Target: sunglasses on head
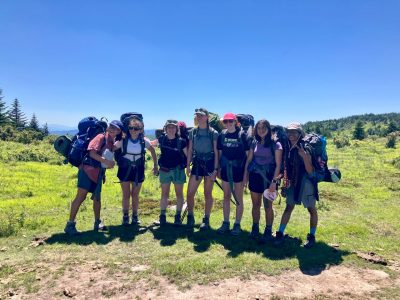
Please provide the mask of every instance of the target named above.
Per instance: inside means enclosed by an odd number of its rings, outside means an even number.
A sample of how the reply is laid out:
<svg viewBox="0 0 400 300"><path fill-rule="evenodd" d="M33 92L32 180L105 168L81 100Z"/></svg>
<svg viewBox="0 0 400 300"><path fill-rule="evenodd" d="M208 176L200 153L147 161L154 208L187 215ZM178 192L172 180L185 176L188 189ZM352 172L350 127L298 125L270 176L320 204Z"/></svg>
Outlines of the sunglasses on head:
<svg viewBox="0 0 400 300"><path fill-rule="evenodd" d="M128 127L129 129L130 130L138 131L142 129L142 127L131 126Z"/></svg>
<svg viewBox="0 0 400 300"><path fill-rule="evenodd" d="M234 123L234 120L223 120L224 125L225 124L230 123Z"/></svg>

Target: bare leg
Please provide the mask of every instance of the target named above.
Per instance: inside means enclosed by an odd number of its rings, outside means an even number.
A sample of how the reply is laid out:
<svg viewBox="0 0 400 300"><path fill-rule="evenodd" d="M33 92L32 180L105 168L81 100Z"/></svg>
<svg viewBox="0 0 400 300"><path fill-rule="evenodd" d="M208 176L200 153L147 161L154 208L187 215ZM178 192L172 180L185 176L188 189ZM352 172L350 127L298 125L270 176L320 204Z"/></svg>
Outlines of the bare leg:
<svg viewBox="0 0 400 300"><path fill-rule="evenodd" d="M72 221L72 223L75 219L80 206L81 206L82 203L86 198L88 191L85 190L81 188L78 188L76 196L71 205L70 216L70 221Z"/></svg>
<svg viewBox="0 0 400 300"><path fill-rule="evenodd" d="M183 204L184 200L183 195L183 190L184 184L176 184L174 185L177 202L177 205L176 210L178 211L182 211Z"/></svg>
<svg viewBox="0 0 400 300"><path fill-rule="evenodd" d="M166 210L168 205L168 201L170 189L170 183L166 183L161 185L161 197L160 206L160 210Z"/></svg>
<svg viewBox="0 0 400 300"><path fill-rule="evenodd" d="M195 175L191 175L189 180L187 192L187 202L188 212L189 214L193 214L194 208L194 197L199 185L200 185L202 178L203 177L199 177L199 180L196 180L196 176Z"/></svg>
<svg viewBox="0 0 400 300"><path fill-rule="evenodd" d="M204 187L205 205L205 214L206 216L210 216L213 205L213 199L212 192L214 184L214 181L210 178L212 177L206 176L204 182Z"/></svg>

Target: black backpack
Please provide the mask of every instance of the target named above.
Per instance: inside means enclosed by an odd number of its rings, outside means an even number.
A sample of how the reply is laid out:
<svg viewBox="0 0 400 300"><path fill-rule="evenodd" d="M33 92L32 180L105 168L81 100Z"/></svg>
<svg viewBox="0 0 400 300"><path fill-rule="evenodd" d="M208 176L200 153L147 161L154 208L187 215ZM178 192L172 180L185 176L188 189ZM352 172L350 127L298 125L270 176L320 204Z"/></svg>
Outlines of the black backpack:
<svg viewBox="0 0 400 300"><path fill-rule="evenodd" d="M254 117L252 115L248 114L237 114L236 116L238 121L240 124L243 130L247 132L247 131L249 128L250 127L254 127L255 125Z"/></svg>

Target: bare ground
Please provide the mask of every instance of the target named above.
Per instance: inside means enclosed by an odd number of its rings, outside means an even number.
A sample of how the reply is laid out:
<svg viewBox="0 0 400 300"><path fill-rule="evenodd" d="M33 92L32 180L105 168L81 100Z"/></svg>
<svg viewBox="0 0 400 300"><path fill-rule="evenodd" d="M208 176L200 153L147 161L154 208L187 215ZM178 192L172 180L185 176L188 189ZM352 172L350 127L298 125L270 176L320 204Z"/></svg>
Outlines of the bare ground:
<svg viewBox="0 0 400 300"><path fill-rule="evenodd" d="M107 268L92 263L88 263L66 269L59 277L49 276L52 271L48 266L36 266L43 270L38 280L38 292L28 294L23 291L9 291L0 298L9 299L146 299L262 299L360 299L374 299L374 295L382 289L400 286L400 278L393 279L385 272L380 270L364 269L346 266L334 266L324 270L311 270L306 275L299 270L286 272L278 276L271 276L261 275L255 276L250 280L242 280L238 278L232 278L205 285L196 285L184 290L161 276L152 276L150 280L146 279L134 280L132 276L124 272L110 274ZM138 265L131 267L131 271L137 275L148 270L147 266Z"/></svg>

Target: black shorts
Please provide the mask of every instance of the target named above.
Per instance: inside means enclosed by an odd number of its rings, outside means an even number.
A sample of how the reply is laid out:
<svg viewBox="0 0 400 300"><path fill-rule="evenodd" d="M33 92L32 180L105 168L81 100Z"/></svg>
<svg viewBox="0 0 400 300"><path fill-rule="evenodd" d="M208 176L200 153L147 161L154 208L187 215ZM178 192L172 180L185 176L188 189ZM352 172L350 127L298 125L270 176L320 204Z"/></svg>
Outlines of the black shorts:
<svg viewBox="0 0 400 300"><path fill-rule="evenodd" d="M209 159L211 160L204 161L200 161L194 160L193 163L191 171L191 175L200 176L210 176L214 171L214 159Z"/></svg>
<svg viewBox="0 0 400 300"><path fill-rule="evenodd" d="M118 169L117 175L118 179L122 182L135 182L139 183L143 182L145 178L144 171L144 165L143 164L139 165L130 167L130 171L128 166L120 166ZM136 178L137 175L137 180Z"/></svg>
<svg viewBox="0 0 400 300"><path fill-rule="evenodd" d="M81 188L89 192L90 193L94 193L96 189L97 185L97 183L93 182L88 176L85 171L81 168L80 168L78 172L78 176L77 187L80 188ZM101 190L101 185L100 187L100 192ZM100 185L102 184L100 183L99 183Z"/></svg>
<svg viewBox="0 0 400 300"><path fill-rule="evenodd" d="M237 167L232 167L233 181L234 182L236 183L241 182L243 181L244 171L244 166L239 168ZM226 182L230 182L229 181L227 174L227 167L222 167L221 170L221 179Z"/></svg>
<svg viewBox="0 0 400 300"><path fill-rule="evenodd" d="M251 192L260 193L260 194L264 192L265 189L269 187L269 183L268 182L268 186L264 186L264 180L262 176L258 173L254 172L250 172L249 175L249 181L248 185L249 189ZM273 172L268 172L266 169L265 171L266 177L271 181L273 178Z"/></svg>

